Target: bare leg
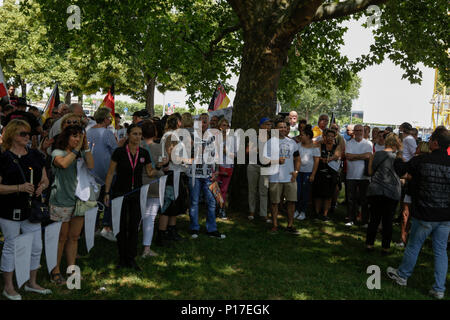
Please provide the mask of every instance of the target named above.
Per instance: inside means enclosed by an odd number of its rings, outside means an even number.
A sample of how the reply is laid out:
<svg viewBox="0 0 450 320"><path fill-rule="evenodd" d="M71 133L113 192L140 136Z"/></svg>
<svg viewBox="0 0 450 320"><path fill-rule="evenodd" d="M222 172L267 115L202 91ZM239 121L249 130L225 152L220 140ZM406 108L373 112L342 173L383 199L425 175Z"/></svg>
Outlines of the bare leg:
<svg viewBox="0 0 450 320"><path fill-rule="evenodd" d="M168 219L168 225L171 226L175 226L176 224L177 217L175 216L170 216Z"/></svg>
<svg viewBox="0 0 450 320"><path fill-rule="evenodd" d="M295 206L295 202L289 201L288 204L288 227L292 227L294 223L294 216Z"/></svg>
<svg viewBox="0 0 450 320"><path fill-rule="evenodd" d="M320 215L322 206L322 200L320 198L316 198L314 199L315 211L317 215Z"/></svg>
<svg viewBox="0 0 450 320"><path fill-rule="evenodd" d="M28 282L28 286L35 289L41 290L45 289L44 288L40 286L36 283L37 273L38 269L30 271L30 280Z"/></svg>
<svg viewBox="0 0 450 320"><path fill-rule="evenodd" d="M165 215L160 215L159 220L159 230L164 231L168 230L167 229L168 224L169 220L169 217Z"/></svg>
<svg viewBox="0 0 450 320"><path fill-rule="evenodd" d="M332 199L331 198L329 199L325 199L324 202L324 214L322 214L326 217L328 214L328 212L331 206Z"/></svg>
<svg viewBox="0 0 450 320"><path fill-rule="evenodd" d="M3 272L4 284L4 292L5 290L7 294L14 296L14 295L18 295L18 293L15 289L13 283L13 276L14 272Z"/></svg>
<svg viewBox="0 0 450 320"><path fill-rule="evenodd" d="M60 265L62 256L67 239L68 238L69 222L63 222L61 226L59 238L58 247L57 264L51 273L54 274L52 275L61 273L60 270Z"/></svg>
<svg viewBox="0 0 450 320"><path fill-rule="evenodd" d="M74 265L76 264L76 260L78 244L78 240L80 236L84 222L84 217L73 217L70 222L68 238L68 241L66 245L66 257L68 266Z"/></svg>
<svg viewBox="0 0 450 320"><path fill-rule="evenodd" d="M272 206L272 216L273 226L276 227L278 226L277 222L278 210L278 205L280 204L274 204L270 205Z"/></svg>

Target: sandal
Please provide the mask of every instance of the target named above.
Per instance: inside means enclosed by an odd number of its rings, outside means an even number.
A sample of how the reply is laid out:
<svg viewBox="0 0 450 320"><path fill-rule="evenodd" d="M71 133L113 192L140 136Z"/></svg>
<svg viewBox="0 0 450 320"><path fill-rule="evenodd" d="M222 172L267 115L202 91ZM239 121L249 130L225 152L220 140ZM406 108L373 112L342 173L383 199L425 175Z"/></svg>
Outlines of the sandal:
<svg viewBox="0 0 450 320"><path fill-rule="evenodd" d="M51 274L51 278L50 281L58 285L63 285L67 282L66 281L60 272L56 274Z"/></svg>

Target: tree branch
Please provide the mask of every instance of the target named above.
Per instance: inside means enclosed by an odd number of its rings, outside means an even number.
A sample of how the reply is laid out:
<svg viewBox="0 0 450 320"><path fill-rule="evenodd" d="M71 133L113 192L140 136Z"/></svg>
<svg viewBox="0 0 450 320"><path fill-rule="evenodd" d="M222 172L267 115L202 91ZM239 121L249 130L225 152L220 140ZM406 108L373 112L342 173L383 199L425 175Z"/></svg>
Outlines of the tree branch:
<svg viewBox="0 0 450 320"><path fill-rule="evenodd" d="M360 12L364 10L371 5L380 5L385 3L389 0L347 0L343 2L333 3L329 3L321 5L317 10L312 21L314 22L338 18L346 16Z"/></svg>

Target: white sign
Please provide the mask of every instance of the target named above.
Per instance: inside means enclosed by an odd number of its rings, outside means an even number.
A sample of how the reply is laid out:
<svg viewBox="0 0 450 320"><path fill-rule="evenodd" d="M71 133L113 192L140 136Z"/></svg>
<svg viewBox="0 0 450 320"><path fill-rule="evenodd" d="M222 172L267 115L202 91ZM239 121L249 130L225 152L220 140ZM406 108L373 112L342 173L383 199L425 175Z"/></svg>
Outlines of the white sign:
<svg viewBox="0 0 450 320"><path fill-rule="evenodd" d="M28 233L17 236L15 239L15 246L14 250L16 281L17 279L18 288L21 288L24 283L30 279L31 258L31 254L33 239L33 233Z"/></svg>
<svg viewBox="0 0 450 320"><path fill-rule="evenodd" d="M55 222L45 227L45 251L47 268L49 273L53 270L57 263L57 253L58 249L59 237L62 222Z"/></svg>

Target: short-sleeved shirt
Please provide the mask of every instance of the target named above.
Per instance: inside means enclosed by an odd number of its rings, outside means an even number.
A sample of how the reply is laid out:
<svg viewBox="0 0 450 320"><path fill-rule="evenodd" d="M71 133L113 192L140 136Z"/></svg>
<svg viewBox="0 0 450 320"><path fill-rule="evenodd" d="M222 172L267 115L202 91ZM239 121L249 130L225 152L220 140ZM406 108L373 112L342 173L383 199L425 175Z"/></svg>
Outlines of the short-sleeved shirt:
<svg viewBox="0 0 450 320"><path fill-rule="evenodd" d="M107 173L110 163L111 156L113 152L118 146L116 139L113 133L109 129L103 128L92 128L87 131L87 140L91 148L92 153L94 160L94 167L93 171L95 175L96 182L102 185L105 183Z"/></svg>
<svg viewBox="0 0 450 320"><path fill-rule="evenodd" d="M120 196L133 190L142 186L142 176L145 166L151 162L149 154L145 149L139 147L139 153L136 166L134 170L134 186L132 185L133 179L133 171L128 155L126 148L127 144L114 150L111 159L117 163L116 172L116 180L114 184L112 189L113 193L113 197ZM135 155L130 154L134 166Z"/></svg>
<svg viewBox="0 0 450 320"><path fill-rule="evenodd" d="M279 150L279 157L284 157L285 159L284 164L276 165L272 165L272 168L268 169L273 173L269 177L269 183L283 183L290 182L292 177L291 173L295 170L294 167L294 157L299 156L298 145L293 139L286 137L282 139L276 138L274 137L269 140L264 147L264 153L265 157L274 160L278 160L276 154L272 153L272 149L278 144ZM271 145L274 144L274 147Z"/></svg>
<svg viewBox="0 0 450 320"><path fill-rule="evenodd" d="M4 152L0 155L0 176L2 180L1 184L8 185L19 185L25 183L20 170L17 165L20 165L25 176L26 182L30 182L31 173L30 166L33 170L33 183L36 189L42 177L42 171L45 165L45 161L43 155L38 151L33 149L29 149L27 154L20 157L8 151ZM1 206L0 211L0 217L9 220L13 220L13 210L16 209L23 209L27 207L29 197L27 193L22 192L20 193L13 193L4 195L0 195L0 202ZM20 220L22 221L28 218L24 210L22 210Z"/></svg>
<svg viewBox="0 0 450 320"><path fill-rule="evenodd" d="M363 138L359 143L354 139L352 139L346 143L345 150L346 154L356 154L373 153L373 147L371 142ZM352 180L361 180L368 179L370 178L364 175L364 160L357 160L355 161L347 161L347 179Z"/></svg>
<svg viewBox="0 0 450 320"><path fill-rule="evenodd" d="M54 174L55 178L51 188L51 192L49 202L51 204L58 207L72 207L76 205L76 199L75 192L77 184L77 161L75 160L66 168L61 168L54 165L55 157L60 156L65 157L68 153L67 151L59 149L54 149L51 155L52 159L52 170ZM84 156L84 150L80 153Z"/></svg>
<svg viewBox="0 0 450 320"><path fill-rule="evenodd" d="M410 161L413 157L415 153L417 148L417 144L416 141L413 136L408 135L407 137L403 139L403 158L405 161L406 162Z"/></svg>
<svg viewBox="0 0 450 320"><path fill-rule="evenodd" d="M306 173L310 173L313 171L314 161L314 157L320 157L320 148L315 147L309 148L303 147L301 143L298 143L298 148L301 159L301 163L300 172Z"/></svg>

